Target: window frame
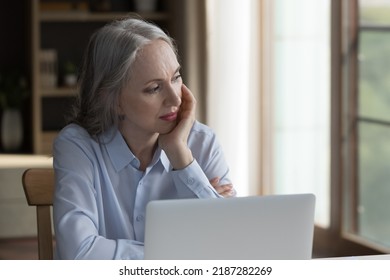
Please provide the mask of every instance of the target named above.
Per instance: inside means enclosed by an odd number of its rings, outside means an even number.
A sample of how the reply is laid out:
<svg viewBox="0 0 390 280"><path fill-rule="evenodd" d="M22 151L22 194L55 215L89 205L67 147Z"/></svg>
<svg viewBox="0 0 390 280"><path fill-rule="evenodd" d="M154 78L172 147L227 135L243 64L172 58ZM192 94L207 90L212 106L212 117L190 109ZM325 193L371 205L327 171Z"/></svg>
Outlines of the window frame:
<svg viewBox="0 0 390 280"><path fill-rule="evenodd" d="M352 216L350 228L357 230L357 212L352 210L358 207L358 124L359 120L358 109L358 42L360 29L359 22L359 0L349 0L345 1L331 0L331 7L331 100L331 171L330 190L331 194L330 227L326 228L315 227L314 251L317 256L338 256L367 255L385 253L389 254L390 250L364 238L355 233L346 231L347 213Z"/></svg>

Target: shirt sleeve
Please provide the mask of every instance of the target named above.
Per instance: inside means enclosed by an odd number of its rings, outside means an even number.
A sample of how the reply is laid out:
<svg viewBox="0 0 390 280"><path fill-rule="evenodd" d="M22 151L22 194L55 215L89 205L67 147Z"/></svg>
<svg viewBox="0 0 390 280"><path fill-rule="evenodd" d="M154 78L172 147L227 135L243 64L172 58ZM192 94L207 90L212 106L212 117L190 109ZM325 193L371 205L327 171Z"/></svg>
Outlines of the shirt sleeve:
<svg viewBox="0 0 390 280"><path fill-rule="evenodd" d="M211 185L209 181L204 172L195 158L192 163L184 169L172 171L173 179L178 193L180 197L186 197L186 193L189 189L193 193L199 198L219 198L223 197L219 195Z"/></svg>
<svg viewBox="0 0 390 280"><path fill-rule="evenodd" d="M196 121L191 132L188 143L194 157L194 161L184 169L172 171L175 185L179 194L183 194L189 190L199 198L222 198L210 184L210 180L216 177L220 177L220 184L232 184L229 175L229 168L224 156L221 145L218 141L214 132L208 127Z"/></svg>
<svg viewBox="0 0 390 280"><path fill-rule="evenodd" d="M54 142L54 164L56 184L53 207L53 213L56 243L56 258L61 259L142 259L144 255L144 248L143 243L135 240L122 239L116 240L105 238L105 235L100 232L103 228L100 224L105 221L100 220L98 215L104 215L105 209L98 208L98 201L99 199L93 186L96 179L94 172L94 163L92 153L88 148L87 145L83 145L83 139L70 139L70 137L61 137Z"/></svg>

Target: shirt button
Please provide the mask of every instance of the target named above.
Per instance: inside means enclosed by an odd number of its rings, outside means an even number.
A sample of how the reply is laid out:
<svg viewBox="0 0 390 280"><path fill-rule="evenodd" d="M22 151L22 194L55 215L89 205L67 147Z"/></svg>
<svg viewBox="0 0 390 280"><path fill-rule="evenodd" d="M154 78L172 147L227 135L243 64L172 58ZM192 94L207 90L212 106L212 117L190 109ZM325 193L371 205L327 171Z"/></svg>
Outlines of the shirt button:
<svg viewBox="0 0 390 280"><path fill-rule="evenodd" d="M192 185L195 181L195 179L191 177L190 177L187 179L187 183L190 185Z"/></svg>
<svg viewBox="0 0 390 280"><path fill-rule="evenodd" d="M139 215L136 217L136 221L138 222L142 222L144 220L144 216L143 215Z"/></svg>

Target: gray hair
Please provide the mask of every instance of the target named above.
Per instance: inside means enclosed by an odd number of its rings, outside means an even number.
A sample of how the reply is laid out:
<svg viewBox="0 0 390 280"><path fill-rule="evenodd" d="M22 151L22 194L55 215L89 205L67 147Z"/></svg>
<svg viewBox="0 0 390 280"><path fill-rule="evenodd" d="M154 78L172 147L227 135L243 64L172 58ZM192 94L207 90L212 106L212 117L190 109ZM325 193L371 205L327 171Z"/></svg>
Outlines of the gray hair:
<svg viewBox="0 0 390 280"><path fill-rule="evenodd" d="M118 125L119 116L118 107L120 94L122 89L130 79L133 63L139 50L147 44L154 40L159 39L163 40L168 43L177 55L177 50L172 39L166 34L160 28L153 24L139 19L128 18L122 20L114 21L97 30L91 37L85 52L79 78L79 93L75 104L71 121L80 125L86 129L91 136L95 136L106 131L109 127Z"/></svg>

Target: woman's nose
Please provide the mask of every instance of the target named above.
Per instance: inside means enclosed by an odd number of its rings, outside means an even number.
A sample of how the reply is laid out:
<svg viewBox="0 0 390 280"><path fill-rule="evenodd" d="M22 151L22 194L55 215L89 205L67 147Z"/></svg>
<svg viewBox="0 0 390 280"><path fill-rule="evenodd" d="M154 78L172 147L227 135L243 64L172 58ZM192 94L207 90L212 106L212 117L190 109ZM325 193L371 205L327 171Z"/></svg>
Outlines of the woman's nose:
<svg viewBox="0 0 390 280"><path fill-rule="evenodd" d="M181 87L170 87L167 92L167 98L166 96L165 102L167 106L180 106L181 102Z"/></svg>

